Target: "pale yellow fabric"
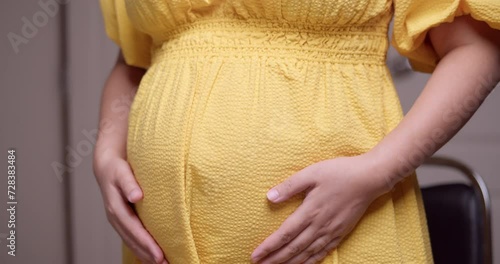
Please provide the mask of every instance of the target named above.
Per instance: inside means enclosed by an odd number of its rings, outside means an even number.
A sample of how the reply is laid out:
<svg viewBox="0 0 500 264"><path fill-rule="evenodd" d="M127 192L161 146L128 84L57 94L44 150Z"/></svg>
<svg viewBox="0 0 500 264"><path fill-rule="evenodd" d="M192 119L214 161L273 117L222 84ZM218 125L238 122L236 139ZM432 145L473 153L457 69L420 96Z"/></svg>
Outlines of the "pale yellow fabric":
<svg viewBox="0 0 500 264"><path fill-rule="evenodd" d="M108 34L122 49L128 64L148 69L141 82L130 111L127 152L128 160L145 195L135 208L146 228L158 242L171 264L187 264L250 263L250 254L267 237L300 205L303 193L282 204L272 204L266 200L266 191L302 168L324 159L362 154L375 146L403 118L400 104L385 62L388 45L387 30L395 6L395 43L400 51L423 65L418 69L430 69L437 61L428 46L422 46L425 30L441 21L450 20L450 14L457 14L443 1L395 1L355 0L326 1L222 0L144 0L138 1L100 0ZM373 203L352 233L320 263L433 263L422 200L414 173L408 179L396 185L394 191L379 198ZM498 25L497 17L489 11L497 10L498 4L484 0L473 7L462 3L462 10L474 10L475 17L487 20L494 26ZM124 263L140 263L124 245L123 249ZM427 8L430 16L428 24L426 16ZM444 13L440 13L435 6L441 7ZM413 158L419 158L417 148Z"/></svg>
<svg viewBox="0 0 500 264"><path fill-rule="evenodd" d="M101 7L104 17L105 27L107 35L119 46L120 46L124 57L127 63L134 66L144 68L148 68L151 60L151 37L136 29L136 28L131 22L127 13L125 1L105 0L107 1L101 1Z"/></svg>
<svg viewBox="0 0 500 264"><path fill-rule="evenodd" d="M395 6L395 14L394 27L392 43L401 54L408 57L413 69L424 72L432 72L438 63L438 57L429 41L425 41L428 30L433 27L445 22L452 22L455 17L463 15L471 15L474 19L488 23L491 28L500 29L500 0L452 0L400 1L396 0L394 4Z"/></svg>

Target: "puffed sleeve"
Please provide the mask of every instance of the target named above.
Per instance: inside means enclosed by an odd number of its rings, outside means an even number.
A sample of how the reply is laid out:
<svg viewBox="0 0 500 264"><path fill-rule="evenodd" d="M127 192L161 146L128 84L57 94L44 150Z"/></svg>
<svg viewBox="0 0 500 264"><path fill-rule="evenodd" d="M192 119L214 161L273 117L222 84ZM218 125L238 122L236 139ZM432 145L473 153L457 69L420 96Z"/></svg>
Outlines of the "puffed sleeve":
<svg viewBox="0 0 500 264"><path fill-rule="evenodd" d="M117 44L121 49L126 63L130 65L146 69L150 66L151 60L151 48L152 40L149 35L137 29L132 23L128 14L124 0L100 0L101 11L104 19L104 23L107 36Z"/></svg>
<svg viewBox="0 0 500 264"><path fill-rule="evenodd" d="M438 57L435 51L426 36L429 29L445 22L452 22L456 16L469 15L476 20L485 21L491 28L500 29L500 0L393 0L394 8L394 23L391 43L400 54L407 57L414 70L423 72L430 73L434 70L438 62Z"/></svg>

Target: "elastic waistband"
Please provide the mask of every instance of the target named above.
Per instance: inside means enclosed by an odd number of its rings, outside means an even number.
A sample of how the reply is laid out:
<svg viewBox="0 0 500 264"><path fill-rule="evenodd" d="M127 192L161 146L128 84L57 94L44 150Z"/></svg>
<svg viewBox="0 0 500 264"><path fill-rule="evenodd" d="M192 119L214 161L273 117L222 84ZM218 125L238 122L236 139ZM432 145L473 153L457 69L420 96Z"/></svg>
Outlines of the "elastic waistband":
<svg viewBox="0 0 500 264"><path fill-rule="evenodd" d="M349 26L345 27L263 20L207 19L179 26L174 30L162 33L157 40L157 47L154 52L153 60L160 54L167 57L190 56L224 56L237 57L254 56L277 57L288 57L302 58L308 60L356 63L385 64L385 56L388 47L387 28L383 25Z"/></svg>

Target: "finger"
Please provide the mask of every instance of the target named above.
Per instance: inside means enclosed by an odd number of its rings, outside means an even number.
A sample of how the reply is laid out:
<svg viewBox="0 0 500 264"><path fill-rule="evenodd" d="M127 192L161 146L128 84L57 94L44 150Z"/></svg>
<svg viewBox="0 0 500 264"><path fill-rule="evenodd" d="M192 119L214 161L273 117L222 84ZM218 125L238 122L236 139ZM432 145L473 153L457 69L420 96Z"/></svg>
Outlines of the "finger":
<svg viewBox="0 0 500 264"><path fill-rule="evenodd" d="M122 239L125 244L141 262L148 263L156 263L152 254L148 252L148 250L142 247L137 243L134 240L122 227L114 223L113 224L113 225L115 229Z"/></svg>
<svg viewBox="0 0 500 264"><path fill-rule="evenodd" d="M120 195L119 190L111 190L109 195L114 197L108 201L114 204L114 212L112 217L118 230L124 238L124 240L129 246L135 254L142 255L143 258L154 263L160 263L165 259L162 251L154 239L144 227L141 221L132 209Z"/></svg>
<svg viewBox="0 0 500 264"><path fill-rule="evenodd" d="M314 184L313 178L314 166L307 166L286 179L286 180L269 190L267 194L268 199L273 202L279 202L284 201L308 188L313 186Z"/></svg>
<svg viewBox="0 0 500 264"><path fill-rule="evenodd" d="M128 163L124 162L126 163L121 166L116 171L117 175L115 175L116 183L120 189L122 193L127 199L130 203L135 203L143 198L143 193L133 174L133 173Z"/></svg>
<svg viewBox="0 0 500 264"><path fill-rule="evenodd" d="M332 242L331 235L328 234L320 237L313 242L305 249L299 254L285 262L285 264L291 264L302 263L309 258L322 250L327 246L331 240Z"/></svg>
<svg viewBox="0 0 500 264"><path fill-rule="evenodd" d="M254 251L251 256L252 260L256 262L276 250L280 248L284 245L288 243L293 239L301 232L308 227L312 220L312 219L309 215L307 207L303 204L297 208L295 212L290 215L275 232L265 239Z"/></svg>
<svg viewBox="0 0 500 264"><path fill-rule="evenodd" d="M338 246L339 242L340 242L341 238L336 238L329 243L321 250L317 253L313 255L303 263L306 264L312 264L316 263L320 261L331 251Z"/></svg>
<svg viewBox="0 0 500 264"><path fill-rule="evenodd" d="M310 225L298 235L290 242L261 261L262 264L271 263L283 263L288 260L302 253L304 249L305 249L318 238L314 236L318 234L317 230L314 225Z"/></svg>
<svg viewBox="0 0 500 264"><path fill-rule="evenodd" d="M124 241L134 253L137 256L142 260L147 263L160 263L165 260L163 254L163 253L155 243L156 242L150 242L148 238L149 234L143 234L138 230L129 230L129 227L126 227L126 224L121 223L120 224L118 220L116 225L120 234L124 239ZM135 220L134 218L130 220Z"/></svg>

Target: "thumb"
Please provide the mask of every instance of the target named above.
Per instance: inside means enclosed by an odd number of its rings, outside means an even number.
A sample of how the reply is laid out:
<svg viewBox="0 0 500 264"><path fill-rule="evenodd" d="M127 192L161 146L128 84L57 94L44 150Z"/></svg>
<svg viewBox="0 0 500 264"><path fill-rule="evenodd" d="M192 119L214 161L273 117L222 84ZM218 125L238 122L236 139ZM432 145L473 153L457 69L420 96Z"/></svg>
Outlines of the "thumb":
<svg viewBox="0 0 500 264"><path fill-rule="evenodd" d="M121 190L122 194L126 197L129 202L133 203L137 202L143 198L143 193L136 180L128 164L121 168L116 176L117 184Z"/></svg>
<svg viewBox="0 0 500 264"><path fill-rule="evenodd" d="M271 189L267 192L267 198L271 201L276 203L284 201L297 194L308 188L314 184L311 170L311 166L309 166L297 172L291 176L281 183L277 185Z"/></svg>

